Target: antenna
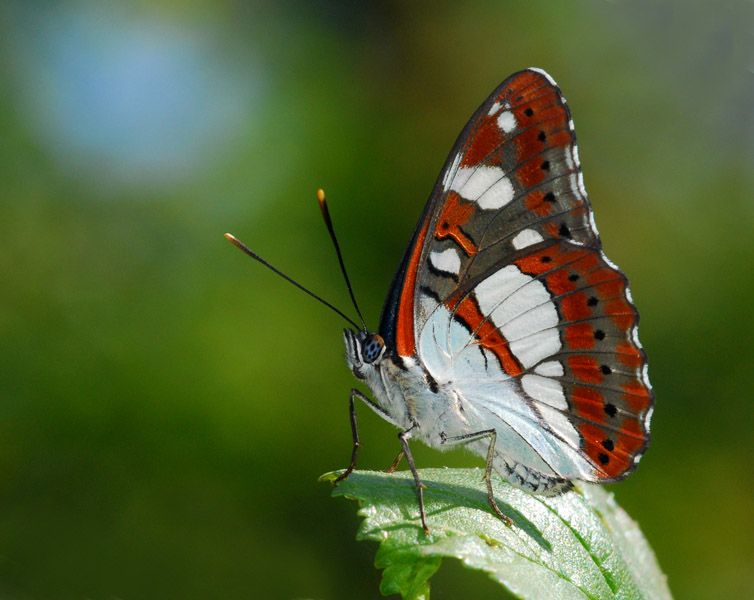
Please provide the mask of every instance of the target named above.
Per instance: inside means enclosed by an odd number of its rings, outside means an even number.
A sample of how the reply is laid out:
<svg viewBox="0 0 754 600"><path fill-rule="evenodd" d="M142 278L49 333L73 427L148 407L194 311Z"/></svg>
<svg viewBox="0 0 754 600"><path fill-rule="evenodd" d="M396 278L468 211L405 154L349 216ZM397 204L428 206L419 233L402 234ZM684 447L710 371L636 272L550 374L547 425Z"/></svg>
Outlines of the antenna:
<svg viewBox="0 0 754 600"><path fill-rule="evenodd" d="M366 332L367 328L362 314L357 303L346 269L338 241L334 229L327 204L324 189L317 189L317 198L323 218L334 246L338 259L341 271L348 289L348 291L354 307L361 321L363 330Z"/></svg>
<svg viewBox="0 0 754 600"><path fill-rule="evenodd" d="M249 248L242 242L230 233L225 233L224 236L227 240L246 254L266 267L293 285L332 310L343 318L357 329L360 329L359 325L339 309L279 270Z"/></svg>

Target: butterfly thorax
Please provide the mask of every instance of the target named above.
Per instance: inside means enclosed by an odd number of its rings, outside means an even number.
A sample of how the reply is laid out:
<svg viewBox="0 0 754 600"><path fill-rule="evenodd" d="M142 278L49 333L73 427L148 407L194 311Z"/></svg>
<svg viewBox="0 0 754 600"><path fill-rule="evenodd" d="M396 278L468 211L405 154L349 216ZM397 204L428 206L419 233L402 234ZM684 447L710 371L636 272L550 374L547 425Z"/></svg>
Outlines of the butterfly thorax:
<svg viewBox="0 0 754 600"><path fill-rule="evenodd" d="M467 432L470 425L464 407L463 400L454 388L451 381L437 381L421 366L419 361L408 357L394 358L378 334L345 330L344 335L347 361L354 375L368 385L380 410L380 415L398 427L405 429L413 426L416 430L415 437L434 447L440 447L445 437Z"/></svg>

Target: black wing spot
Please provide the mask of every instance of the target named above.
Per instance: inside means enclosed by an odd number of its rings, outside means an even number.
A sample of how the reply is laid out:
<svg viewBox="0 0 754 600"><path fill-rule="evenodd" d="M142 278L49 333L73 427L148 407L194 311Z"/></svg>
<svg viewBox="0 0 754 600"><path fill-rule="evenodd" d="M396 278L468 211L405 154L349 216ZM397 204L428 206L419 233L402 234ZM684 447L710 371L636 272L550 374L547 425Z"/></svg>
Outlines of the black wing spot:
<svg viewBox="0 0 754 600"><path fill-rule="evenodd" d="M529 117L531 117L534 113L533 109L530 107L529 107L524 110L524 114Z"/></svg>
<svg viewBox="0 0 754 600"><path fill-rule="evenodd" d="M573 273L567 278L571 281L574 282L580 279L580 278L579 274L575 273Z"/></svg>
<svg viewBox="0 0 754 600"><path fill-rule="evenodd" d="M428 385L429 389L434 393L438 393L439 389L439 387L436 380L425 370L425 375Z"/></svg>
<svg viewBox="0 0 754 600"><path fill-rule="evenodd" d="M595 339L599 340L603 340L605 337L605 333L603 330L597 329L599 330L595 330L594 335Z"/></svg>
<svg viewBox="0 0 754 600"><path fill-rule="evenodd" d="M560 227L559 231L559 235L566 238L571 239L572 235L569 228L568 227L564 222Z"/></svg>
<svg viewBox="0 0 754 600"><path fill-rule="evenodd" d="M544 200L551 203L556 203L557 201L556 197L552 191L550 191L544 196Z"/></svg>
<svg viewBox="0 0 754 600"><path fill-rule="evenodd" d="M614 444L613 440L609 439L606 439L602 441L602 446L607 450L612 452L614 449Z"/></svg>
<svg viewBox="0 0 754 600"><path fill-rule="evenodd" d="M541 163L541 169L547 171L551 170L550 169L550 161L545 161Z"/></svg>
<svg viewBox="0 0 754 600"><path fill-rule="evenodd" d="M611 417L615 417L617 413L617 408L614 404L610 403L606 403L604 406L604 410L607 415Z"/></svg>
<svg viewBox="0 0 754 600"><path fill-rule="evenodd" d="M541 260L542 263L548 263L552 261L552 258L549 256L542 256L540 260Z"/></svg>
<svg viewBox="0 0 754 600"><path fill-rule="evenodd" d="M600 453L598 456L599 461L604 465L609 463L610 459L608 455L604 453Z"/></svg>
<svg viewBox="0 0 754 600"><path fill-rule="evenodd" d="M587 302L588 306L596 306L598 303L598 299L595 297L593 296L589 298Z"/></svg>
<svg viewBox="0 0 754 600"><path fill-rule="evenodd" d="M540 131L538 135L538 139L542 142L545 142L547 136L546 135L545 131Z"/></svg>
<svg viewBox="0 0 754 600"><path fill-rule="evenodd" d="M601 365L600 369L603 374L608 375L612 373L612 369L607 365Z"/></svg>

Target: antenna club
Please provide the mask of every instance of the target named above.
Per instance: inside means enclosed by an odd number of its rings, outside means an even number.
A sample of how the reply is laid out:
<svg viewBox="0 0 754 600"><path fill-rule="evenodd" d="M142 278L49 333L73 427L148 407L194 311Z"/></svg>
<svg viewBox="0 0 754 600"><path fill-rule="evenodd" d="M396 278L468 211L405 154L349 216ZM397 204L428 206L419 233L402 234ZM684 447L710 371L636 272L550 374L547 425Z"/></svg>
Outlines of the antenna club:
<svg viewBox="0 0 754 600"><path fill-rule="evenodd" d="M319 188L316 195L320 208L323 212L327 210L326 206L326 198L325 193L323 189Z"/></svg>
<svg viewBox="0 0 754 600"><path fill-rule="evenodd" d="M225 233L224 238L230 242L234 246L248 254L250 253L243 243L230 233Z"/></svg>

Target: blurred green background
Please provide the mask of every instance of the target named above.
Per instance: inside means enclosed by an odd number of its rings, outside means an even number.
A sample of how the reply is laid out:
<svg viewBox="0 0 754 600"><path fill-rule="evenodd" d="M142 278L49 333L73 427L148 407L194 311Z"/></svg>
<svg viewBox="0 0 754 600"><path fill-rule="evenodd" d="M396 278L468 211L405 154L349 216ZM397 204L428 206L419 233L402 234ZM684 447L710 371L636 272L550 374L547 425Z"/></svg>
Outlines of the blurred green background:
<svg viewBox="0 0 754 600"><path fill-rule="evenodd" d="M295 3L194 1L186 3L4 2L0 11L0 278L0 594L6 598L376 598L379 575L372 565L375 546L355 542L355 506L331 498L317 475L346 465L350 450L346 395L354 381L344 366L340 319L239 254L221 236L231 230L283 269L345 308L347 298L313 194L325 186L357 294L370 324L375 327L387 287L448 150L471 112L505 76L529 65L545 68L559 81L574 112L585 176L607 253L630 274L657 397L652 446L635 475L613 488L619 503L640 522L678 599L754 597L754 318L754 54L753 3L668 1ZM500 591L482 577L447 562L435 580L433 598L494 598ZM363 468L385 468L398 448L392 427L362 412ZM444 455L417 447L419 465L478 465L463 451Z"/></svg>

